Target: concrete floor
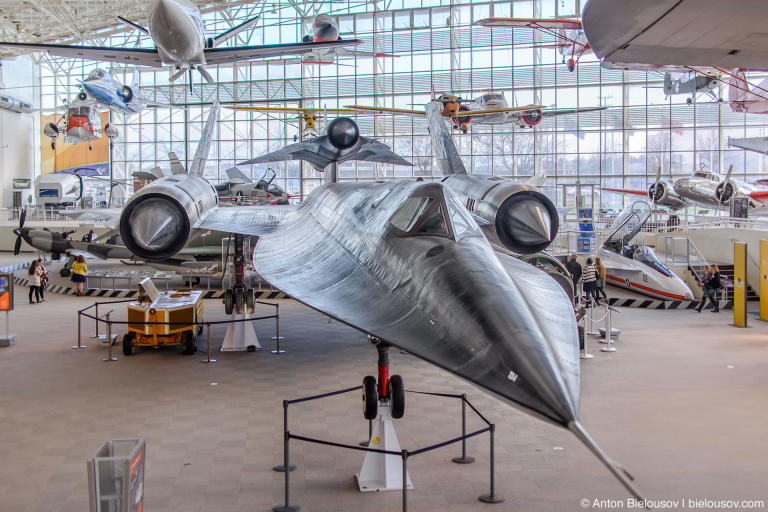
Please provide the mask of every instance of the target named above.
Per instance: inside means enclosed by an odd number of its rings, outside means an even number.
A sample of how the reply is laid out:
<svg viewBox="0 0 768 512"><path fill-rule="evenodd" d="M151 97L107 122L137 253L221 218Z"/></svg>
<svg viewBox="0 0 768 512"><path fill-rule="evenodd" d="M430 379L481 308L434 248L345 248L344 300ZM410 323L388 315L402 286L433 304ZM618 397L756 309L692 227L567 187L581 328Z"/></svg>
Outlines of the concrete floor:
<svg viewBox="0 0 768 512"><path fill-rule="evenodd" d="M183 356L177 350L143 351L126 359L115 345L118 362L102 363L106 350L86 338L86 350L71 350L76 341L76 310L91 303L90 299L49 295L47 304L29 306L21 288L11 320L18 344L0 351L0 511L84 511L89 506L85 462L105 439L138 436L147 439L145 511L266 511L282 500L282 475L270 470L282 457L281 400L358 385L364 375L375 373L376 352L362 335L292 301L281 301L281 332L287 353L277 356L268 353L215 353L215 365L200 364L201 355ZM615 354L601 353L593 340L594 359L583 363L581 420L604 450L634 473L639 488L650 498L768 499L768 326L751 317L754 327L742 330L728 327L729 313L624 309L613 321L623 331ZM470 439L469 451L479 462L462 467L449 461L459 450L457 445L411 458L409 468L415 487L409 494L410 511L579 511L582 498L626 500L629 496L589 451L567 432L523 414L457 378L415 358L392 351L392 372L403 375L407 389L467 393L470 400L497 425L497 492L508 498L503 504L485 505L476 499L488 490L488 437ZM292 501L308 511L399 511L400 492L359 494L352 475L361 467L363 453L293 442L292 455L300 469L292 474ZM347 443L359 442L367 433L358 392L293 407L290 414L292 432ZM414 448L454 437L461 431L458 403L408 394L406 416L396 424L402 447ZM264 347L272 348L273 322L255 323ZM223 317L219 301L206 301L207 320ZM215 328L212 335L219 345L225 329ZM125 319L124 305L116 306L115 317Z"/></svg>

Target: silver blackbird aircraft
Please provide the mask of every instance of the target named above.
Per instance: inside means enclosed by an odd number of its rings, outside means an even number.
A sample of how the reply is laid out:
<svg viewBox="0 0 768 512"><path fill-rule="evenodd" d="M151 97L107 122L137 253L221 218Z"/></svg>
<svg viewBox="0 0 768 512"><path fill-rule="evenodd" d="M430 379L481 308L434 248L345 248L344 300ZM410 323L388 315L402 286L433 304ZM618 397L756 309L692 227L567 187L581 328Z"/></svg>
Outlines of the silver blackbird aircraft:
<svg viewBox="0 0 768 512"><path fill-rule="evenodd" d="M205 65L229 64L247 60L288 55L302 55L324 48L360 44L359 40L301 42L295 43L232 47L221 45L252 25L259 19L254 17L214 37L206 36L200 10L194 0L152 0L148 10L148 27L120 18L123 22L150 36L156 47L152 49L147 48L104 47L71 45L1 42L0 47L22 50L43 51L56 56L153 67L172 66L175 71L169 80L174 81L188 71L195 69L212 85L215 81L205 69Z"/></svg>
<svg viewBox="0 0 768 512"><path fill-rule="evenodd" d="M732 165L725 176L701 169L689 176L678 178L671 183L660 180L650 186L648 190L640 190L609 188L605 188L601 190L639 196L646 196L657 205L665 207L674 211L682 209L688 206L695 206L717 210L726 206L731 198L746 198L751 212L762 215L766 213L765 204L768 199L768 187L749 183L741 180L731 178Z"/></svg>
<svg viewBox="0 0 768 512"><path fill-rule="evenodd" d="M494 250L464 206L444 183L407 180L366 183L359 182L327 183L313 190L300 206L268 206L218 207L215 189L202 177L202 166L191 166L189 174L159 178L130 197L119 217L121 239L131 251L146 260L170 258L201 230L215 230L240 236L259 236L252 256L254 269L267 281L295 299L339 321L445 369L540 418L571 430L610 470L633 495L641 499L626 471L604 454L579 423L579 353L576 321L570 300L560 286L539 269ZM353 146L355 130L342 125L354 122L348 119L327 131L328 142L341 148ZM387 382L380 382L380 389L387 389Z"/></svg>

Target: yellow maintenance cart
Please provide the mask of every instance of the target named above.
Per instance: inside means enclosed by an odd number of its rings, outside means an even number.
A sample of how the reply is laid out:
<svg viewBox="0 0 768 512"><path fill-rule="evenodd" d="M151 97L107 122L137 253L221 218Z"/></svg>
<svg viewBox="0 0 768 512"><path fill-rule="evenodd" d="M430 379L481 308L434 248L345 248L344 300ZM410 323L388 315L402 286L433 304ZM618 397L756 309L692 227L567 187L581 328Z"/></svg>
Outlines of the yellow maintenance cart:
<svg viewBox="0 0 768 512"><path fill-rule="evenodd" d="M203 292L199 290L173 291L158 292L152 285L153 291L149 296L155 298L148 300L139 300L128 304L128 330L123 339L123 353L127 356L131 355L133 347L152 347L157 349L163 346L186 346L185 354L193 354L195 350L196 322L201 322L203 318ZM198 326L198 333L202 331L202 326Z"/></svg>

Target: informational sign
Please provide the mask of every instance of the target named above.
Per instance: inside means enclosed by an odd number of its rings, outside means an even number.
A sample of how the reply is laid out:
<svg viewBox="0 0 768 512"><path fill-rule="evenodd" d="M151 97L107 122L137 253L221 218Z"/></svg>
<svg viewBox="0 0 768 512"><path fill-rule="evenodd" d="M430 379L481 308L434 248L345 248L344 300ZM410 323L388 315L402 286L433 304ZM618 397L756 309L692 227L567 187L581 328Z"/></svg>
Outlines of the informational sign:
<svg viewBox="0 0 768 512"><path fill-rule="evenodd" d="M595 234L594 233L590 234L579 234L576 241L577 245L577 253L582 254L589 254L593 252L595 247Z"/></svg>
<svg viewBox="0 0 768 512"><path fill-rule="evenodd" d="M749 205L747 197L732 197L730 205L730 216L733 218L748 218Z"/></svg>
<svg viewBox="0 0 768 512"><path fill-rule="evenodd" d="M142 444L141 447L133 457L130 463L129 470L129 496L130 512L143 512L143 494L144 472L144 453L145 445Z"/></svg>
<svg viewBox="0 0 768 512"><path fill-rule="evenodd" d="M9 311L13 310L13 274L9 273L0 273L0 311Z"/></svg>

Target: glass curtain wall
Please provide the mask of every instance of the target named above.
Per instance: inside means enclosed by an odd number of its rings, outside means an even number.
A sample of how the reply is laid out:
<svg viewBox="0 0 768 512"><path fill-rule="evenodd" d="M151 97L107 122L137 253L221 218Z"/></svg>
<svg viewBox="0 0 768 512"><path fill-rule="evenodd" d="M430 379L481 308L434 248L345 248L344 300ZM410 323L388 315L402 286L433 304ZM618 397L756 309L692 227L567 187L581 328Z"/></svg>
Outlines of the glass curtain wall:
<svg viewBox="0 0 768 512"><path fill-rule="evenodd" d="M126 69L122 67L45 57L41 65L41 107L48 114L77 92L77 82L99 65L129 84L136 79L144 96L162 102L179 103L187 108L148 108L142 114L125 119L119 113L111 116L120 133L111 153L114 177L130 183L133 172L159 166L167 168L167 151L175 151L182 161L192 160L209 104L215 98L225 107L234 103L273 106L341 107L352 104L419 109L433 94L452 92L473 99L488 91L501 92L510 105L538 104L560 108L607 106L607 110L546 118L536 127L471 124L468 135L456 134L457 144L471 172L524 178L536 172L546 174L550 186L581 183L617 188L645 189L653 181L659 165L664 179L685 175L700 167L723 173L733 164L733 177L752 179L765 175L766 156L728 147L728 137L768 136L768 115L734 113L727 102L727 85L715 91L725 101L717 103L703 94L690 104L687 95L664 96L662 73L604 69L592 54L582 56L574 72L568 71L550 36L525 29L484 28L471 23L486 17L577 17L581 8L578 0L535 0L466 3L434 0L393 0L383 12L381 4L350 2L313 3L313 14L329 13L338 17L342 38L366 41L355 49L399 55L395 58L345 57L327 65L303 65L295 60L245 63L207 68L218 83L209 86L195 73L190 91L188 77L170 85L168 70ZM236 163L292 143L299 134L299 122L293 114L268 115L222 108L205 175L215 182L227 179L225 171ZM361 162L344 164L340 169L341 180L370 180L397 177L440 177L433 165L431 144L424 119L398 115L356 116L363 135L374 136L414 163L414 167L397 167ZM263 23L238 37L237 44L295 43L311 31L312 15L300 18L295 8L287 4L263 10L256 5L203 14L207 31L215 34L261 12ZM297 162L271 164L290 194L305 194L321 183L323 175ZM150 39L128 31L97 42L113 45L151 46ZM603 208L621 206L623 197L605 192L600 200ZM257 178L266 171L266 164L241 169ZM759 83L764 77L753 75L749 80Z"/></svg>

